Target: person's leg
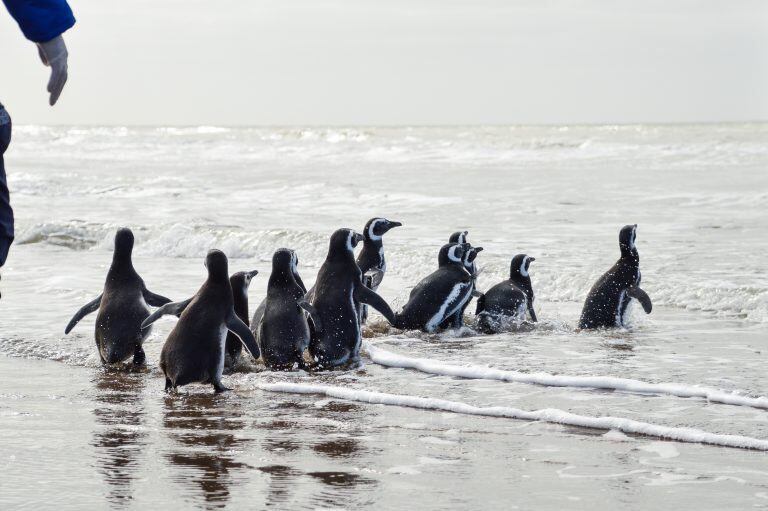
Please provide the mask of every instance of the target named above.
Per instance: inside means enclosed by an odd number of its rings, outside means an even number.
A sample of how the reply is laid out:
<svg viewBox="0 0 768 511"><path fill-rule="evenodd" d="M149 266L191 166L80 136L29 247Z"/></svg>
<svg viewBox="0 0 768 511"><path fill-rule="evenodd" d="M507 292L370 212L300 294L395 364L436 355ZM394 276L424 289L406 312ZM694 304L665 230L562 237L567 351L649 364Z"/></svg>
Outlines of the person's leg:
<svg viewBox="0 0 768 511"><path fill-rule="evenodd" d="M12 125L10 117L0 103L0 268L4 265L12 242L14 238L14 220L13 211L10 204L9 192L7 184L3 155L9 144L11 139Z"/></svg>

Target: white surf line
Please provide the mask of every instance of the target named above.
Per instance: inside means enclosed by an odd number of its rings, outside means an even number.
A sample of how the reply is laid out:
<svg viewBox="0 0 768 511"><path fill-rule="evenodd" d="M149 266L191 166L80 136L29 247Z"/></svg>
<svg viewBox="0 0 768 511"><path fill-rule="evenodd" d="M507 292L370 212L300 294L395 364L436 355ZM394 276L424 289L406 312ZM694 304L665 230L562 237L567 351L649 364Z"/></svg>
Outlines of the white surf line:
<svg viewBox="0 0 768 511"><path fill-rule="evenodd" d="M566 387L606 389L637 393L669 395L684 398L702 398L715 403L764 409L768 410L768 398L743 396L733 393L710 388L671 383L650 383L637 380L604 376L580 376L554 375L546 373L525 373L517 371L503 370L473 365L467 366L457 366L434 360L403 356L374 346L366 340L363 347L373 362L382 366L417 370L425 373L471 379L483 379L557 387Z"/></svg>
<svg viewBox="0 0 768 511"><path fill-rule="evenodd" d="M271 392L324 395L328 397L372 404L379 404L449 412L463 414L544 422L597 429L612 430L689 443L697 443L728 447L768 451L768 441L744 436L708 433L699 429L670 427L641 422L619 417L591 417L579 415L557 409L546 409L529 411L508 407L480 407L460 402L429 398L358 390L334 386L304 384L287 382L257 384L257 388Z"/></svg>

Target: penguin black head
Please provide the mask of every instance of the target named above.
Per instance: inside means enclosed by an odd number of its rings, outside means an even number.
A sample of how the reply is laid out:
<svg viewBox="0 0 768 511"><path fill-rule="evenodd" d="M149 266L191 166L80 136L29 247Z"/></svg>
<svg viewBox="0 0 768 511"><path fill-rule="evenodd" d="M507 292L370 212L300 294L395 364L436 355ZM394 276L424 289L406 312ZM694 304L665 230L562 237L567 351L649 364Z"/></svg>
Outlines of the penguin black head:
<svg viewBox="0 0 768 511"><path fill-rule="evenodd" d="M132 232L129 228L120 228L116 233L114 243L114 253L113 257L116 259L123 259L127 258L130 259L134 245L134 236Z"/></svg>
<svg viewBox="0 0 768 511"><path fill-rule="evenodd" d="M636 254L637 252L635 244L636 238L637 223L632 225L627 225L622 228L619 234L619 242L622 255Z"/></svg>
<svg viewBox="0 0 768 511"><path fill-rule="evenodd" d="M233 290L238 291L242 291L243 293L247 293L250 284L253 277L254 277L258 274L258 270L253 270L246 272L237 272L233 274L230 278L230 282Z"/></svg>
<svg viewBox="0 0 768 511"><path fill-rule="evenodd" d="M383 235L391 229L395 227L402 226L402 223L382 218L371 218L366 224L363 233L366 240L376 241L380 241Z"/></svg>
<svg viewBox="0 0 768 511"><path fill-rule="evenodd" d="M449 239L449 243L454 243L463 244L467 242L468 231L457 231L452 234Z"/></svg>
<svg viewBox="0 0 768 511"><path fill-rule="evenodd" d="M526 279L530 280L529 269L531 262L535 261L534 257L527 256L526 254L519 254L512 257L510 268L510 279L518 282L522 279Z"/></svg>
<svg viewBox="0 0 768 511"><path fill-rule="evenodd" d="M468 250L466 250L463 260L465 265L471 265L475 260L479 252L483 251L483 247L475 247L469 246Z"/></svg>
<svg viewBox="0 0 768 511"><path fill-rule="evenodd" d="M329 256L336 256L349 255L349 257L353 257L353 252L356 246L363 240L363 236L351 229L343 228L334 232L331 237L329 247Z"/></svg>
<svg viewBox="0 0 768 511"><path fill-rule="evenodd" d="M439 266L444 266L450 264L456 264L463 265L463 257L470 247L468 244L449 243L442 246L439 252L438 259Z"/></svg>
<svg viewBox="0 0 768 511"><path fill-rule="evenodd" d="M272 264L272 269L273 273L287 274L291 274L296 272L298 261L296 254L293 250L286 248L280 248L273 253Z"/></svg>
<svg viewBox="0 0 768 511"><path fill-rule="evenodd" d="M205 265L208 271L209 278L214 278L218 279L222 278L228 280L228 260L225 254L221 250L213 249L206 254Z"/></svg>

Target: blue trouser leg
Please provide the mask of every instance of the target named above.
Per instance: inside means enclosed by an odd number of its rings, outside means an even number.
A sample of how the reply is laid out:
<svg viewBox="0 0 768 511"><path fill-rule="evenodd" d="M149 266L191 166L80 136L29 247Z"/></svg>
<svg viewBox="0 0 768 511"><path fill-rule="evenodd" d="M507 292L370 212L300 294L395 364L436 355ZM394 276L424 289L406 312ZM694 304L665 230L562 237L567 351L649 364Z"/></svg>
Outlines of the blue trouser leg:
<svg viewBox="0 0 768 511"><path fill-rule="evenodd" d="M11 139L12 127L11 118L0 103L0 268L4 265L12 242L14 238L14 220L13 211L10 204L10 200L4 164L4 160L3 155L9 144Z"/></svg>

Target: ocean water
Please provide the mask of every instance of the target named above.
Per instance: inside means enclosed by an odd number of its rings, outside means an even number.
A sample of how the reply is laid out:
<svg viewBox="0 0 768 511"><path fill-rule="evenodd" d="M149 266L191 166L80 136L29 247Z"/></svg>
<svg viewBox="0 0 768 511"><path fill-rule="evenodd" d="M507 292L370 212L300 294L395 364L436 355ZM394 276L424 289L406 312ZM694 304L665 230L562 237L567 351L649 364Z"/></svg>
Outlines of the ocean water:
<svg viewBox="0 0 768 511"><path fill-rule="evenodd" d="M17 240L0 281L0 505L1 509L140 509L171 503L179 508L396 509L709 509L768 507L768 393L768 124L681 126L456 127L428 128L16 127L6 162L17 220ZM188 385L179 395L166 395L157 362L162 344L175 319L162 319L145 345L149 369L142 374L100 367L93 339L94 313L64 337L63 328L76 310L99 293L110 261L114 229L129 225L137 236L133 262L151 290L179 300L192 295L206 277L202 257L214 246L228 253L231 271L260 269L249 290L252 308L263 298L273 250L286 246L298 251L300 273L310 286L325 255L329 235L338 227L361 228L374 215L404 222L384 237L389 272L378 292L397 310L413 285L436 267L436 252L454 230L468 229L470 241L485 248L478 258L481 291L506 277L511 256L522 251L537 258L531 270L540 324L532 331L483 336L469 328L435 335L393 331L374 313L360 369L320 374L268 372L256 365L224 378L235 391L215 397L209 386ZM593 281L617 260L619 228L637 222L643 286L655 304L651 316L634 306L629 329L580 333L576 328L583 300Z"/></svg>

